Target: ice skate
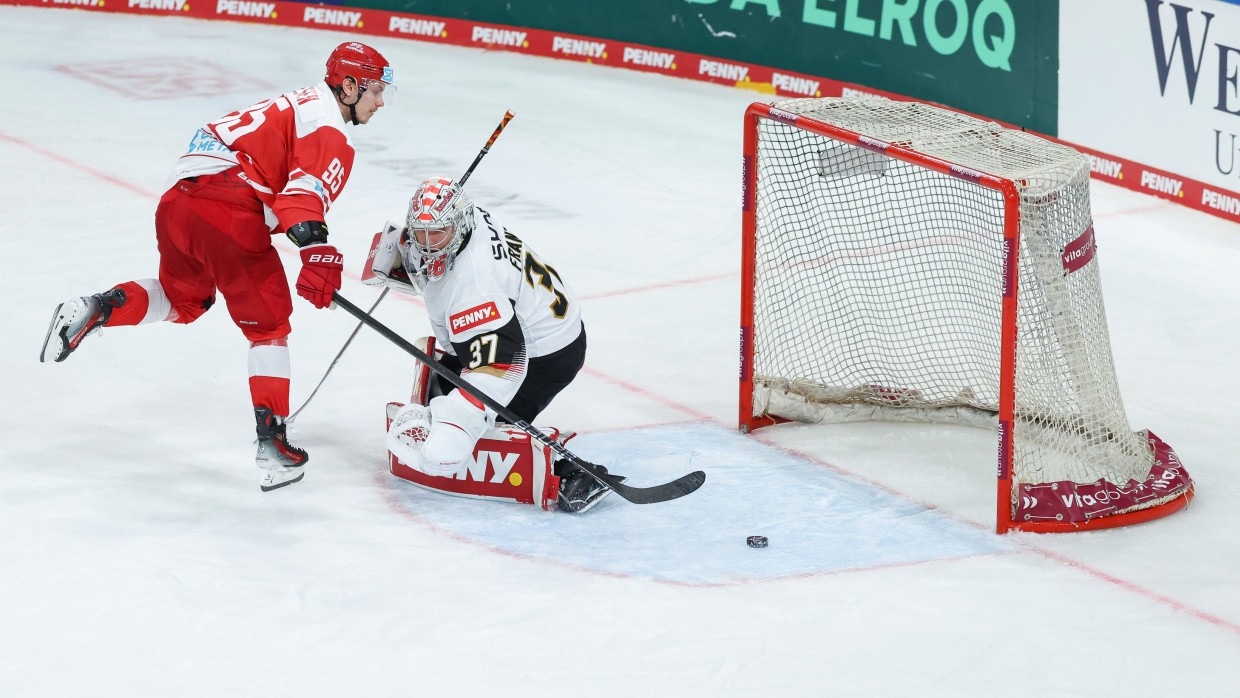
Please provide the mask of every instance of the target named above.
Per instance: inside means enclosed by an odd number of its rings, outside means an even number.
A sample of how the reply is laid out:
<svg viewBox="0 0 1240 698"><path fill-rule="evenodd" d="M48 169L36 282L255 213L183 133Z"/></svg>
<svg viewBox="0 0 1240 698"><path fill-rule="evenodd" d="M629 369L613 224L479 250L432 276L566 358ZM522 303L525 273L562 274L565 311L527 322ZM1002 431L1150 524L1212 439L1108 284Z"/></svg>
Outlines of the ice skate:
<svg viewBox="0 0 1240 698"><path fill-rule="evenodd" d="M87 335L98 331L109 319L114 308L122 306L126 300L125 292L118 287L106 292L90 296L74 298L57 306L44 341L39 361L44 362L50 359L56 362L61 362L76 349Z"/></svg>
<svg viewBox="0 0 1240 698"><path fill-rule="evenodd" d="M583 469L577 466L559 461L556 466L565 468L566 474L562 475L557 500L557 508L561 511L572 513L583 513L594 507L613 490L595 479ZM603 474L607 473L606 467L598 466ZM618 476L617 480L623 482L626 478Z"/></svg>
<svg viewBox="0 0 1240 698"><path fill-rule="evenodd" d="M260 471L260 488L266 492L300 481L304 475L303 465L310 459L305 451L288 443L284 418L276 415L268 408L255 408L258 437L256 463Z"/></svg>

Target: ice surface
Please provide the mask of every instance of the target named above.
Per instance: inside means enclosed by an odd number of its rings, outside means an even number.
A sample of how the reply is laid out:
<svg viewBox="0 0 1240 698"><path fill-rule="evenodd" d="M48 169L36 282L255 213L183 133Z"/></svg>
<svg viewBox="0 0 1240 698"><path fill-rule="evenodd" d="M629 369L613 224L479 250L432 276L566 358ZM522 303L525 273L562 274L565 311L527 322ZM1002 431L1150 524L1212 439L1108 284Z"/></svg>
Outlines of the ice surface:
<svg viewBox="0 0 1240 698"><path fill-rule="evenodd" d="M678 425L588 434L569 442L574 453L591 460L606 460L610 469L627 475L634 484L654 484L701 467L710 473L706 485L692 496L657 506L625 506L618 499L580 518L549 514L530 506L473 506L411 485L397 487L401 508L437 529L509 553L607 573L698 585L714 585L905 564L1013 550L1005 540L951 519L933 510L848 478L740 434L712 425ZM767 535L771 546L759 553L745 545L746 536Z"/></svg>

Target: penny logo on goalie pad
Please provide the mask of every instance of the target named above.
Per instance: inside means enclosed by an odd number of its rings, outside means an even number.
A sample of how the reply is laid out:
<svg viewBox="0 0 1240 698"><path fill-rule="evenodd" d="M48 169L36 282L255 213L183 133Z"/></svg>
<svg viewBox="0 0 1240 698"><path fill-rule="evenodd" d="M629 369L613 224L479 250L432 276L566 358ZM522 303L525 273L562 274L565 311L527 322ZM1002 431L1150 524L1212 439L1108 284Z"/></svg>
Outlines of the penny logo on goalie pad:
<svg viewBox="0 0 1240 698"><path fill-rule="evenodd" d="M495 303L491 301L450 316L451 331L455 334L477 327L500 317L500 313Z"/></svg>
<svg viewBox="0 0 1240 698"><path fill-rule="evenodd" d="M548 511L556 508L560 479L553 474L553 458L551 449L517 428L492 428L479 439L471 456L457 473L447 477L430 475L407 465L389 450L387 456L391 473L420 487L459 496L534 504ZM543 428L544 433L562 445L576 434L552 428ZM390 430L393 418L404 404L397 402L387 404L387 425Z"/></svg>

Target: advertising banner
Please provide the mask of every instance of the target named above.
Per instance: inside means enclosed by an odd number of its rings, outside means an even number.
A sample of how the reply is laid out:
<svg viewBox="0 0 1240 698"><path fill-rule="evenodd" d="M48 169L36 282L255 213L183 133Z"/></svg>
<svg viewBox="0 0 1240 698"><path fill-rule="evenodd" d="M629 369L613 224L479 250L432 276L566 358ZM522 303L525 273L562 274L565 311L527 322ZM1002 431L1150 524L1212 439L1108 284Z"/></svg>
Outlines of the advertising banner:
<svg viewBox="0 0 1240 698"><path fill-rule="evenodd" d="M301 0L212 0L207 2L186 0L0 0L0 4L10 4L139 14L176 15L197 18L335 30L375 36L432 42L590 63L751 89L762 95L785 97L814 96L829 97L871 95L906 99L896 93L786 70L722 59L712 56L566 32L484 22L480 20L411 14L359 6L326 6L306 3Z"/></svg>
<svg viewBox="0 0 1240 698"><path fill-rule="evenodd" d="M731 77L742 83L739 64L775 69L773 86L791 96L822 96L813 80L794 78L791 73L865 86L875 90L938 103L1050 135L1056 135L1059 0L626 0L622 3L588 2L580 0L346 0L346 5L552 31L661 48L665 58L679 52L721 58L720 65L699 66L705 77Z"/></svg>
<svg viewBox="0 0 1240 698"><path fill-rule="evenodd" d="M579 61L755 90L755 99L873 95L930 101L1033 131L1081 150L1089 157L1094 177L1240 223L1240 57L1240 0L701 0L628 0L622 12L569 0L331 0L333 6L287 0L0 0L0 4L187 17L326 29Z"/></svg>
<svg viewBox="0 0 1240 698"><path fill-rule="evenodd" d="M1231 217L1240 214L1240 86L1240 5L1226 0L1061 0L1061 37L1059 138L1111 155L1091 157L1095 175L1135 189Z"/></svg>
<svg viewBox="0 0 1240 698"><path fill-rule="evenodd" d="M1055 137L1058 131L1059 0L630 0L613 5L575 0L337 0L288 8L287 0L0 0L4 3L142 13L179 14L196 17L330 28L553 56L740 86L779 96L818 97L841 95L847 85L860 87L867 92L928 101Z"/></svg>

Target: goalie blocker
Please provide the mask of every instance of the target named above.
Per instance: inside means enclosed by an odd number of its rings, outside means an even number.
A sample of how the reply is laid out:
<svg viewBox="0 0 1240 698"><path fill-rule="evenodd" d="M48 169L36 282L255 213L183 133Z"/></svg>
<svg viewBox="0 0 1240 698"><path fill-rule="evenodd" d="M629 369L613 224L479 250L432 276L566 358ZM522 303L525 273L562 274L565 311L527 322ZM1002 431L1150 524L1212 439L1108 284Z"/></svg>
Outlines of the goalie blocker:
<svg viewBox="0 0 1240 698"><path fill-rule="evenodd" d="M418 486L444 493L474 498L520 502L539 506L545 510L556 509L561 478L553 474L553 455L550 448L515 427L498 426L487 431L478 441L472 454L460 471L450 476L433 476L409 466L389 449L387 454L391 473ZM563 446L576 434L543 427L543 432ZM391 401L387 406L387 427L389 431L395 415L405 405Z"/></svg>

